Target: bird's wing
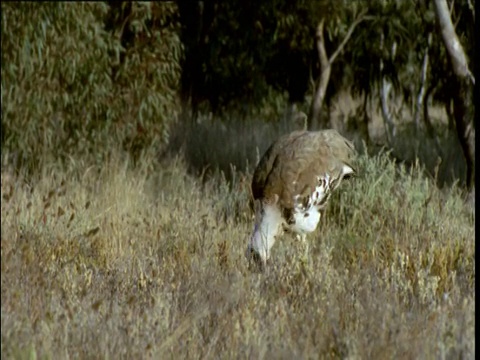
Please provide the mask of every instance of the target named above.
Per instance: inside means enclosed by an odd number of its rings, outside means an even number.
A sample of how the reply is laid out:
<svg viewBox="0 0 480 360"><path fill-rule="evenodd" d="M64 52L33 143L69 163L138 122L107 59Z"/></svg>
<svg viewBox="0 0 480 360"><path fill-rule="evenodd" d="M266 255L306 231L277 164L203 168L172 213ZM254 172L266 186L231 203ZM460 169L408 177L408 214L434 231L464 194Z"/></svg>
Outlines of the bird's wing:
<svg viewBox="0 0 480 360"><path fill-rule="evenodd" d="M259 199L264 197L264 192L266 184L267 179L272 171L274 163L278 154L282 152L285 147L292 143L296 139L306 133L306 131L297 131L284 135L274 142L267 150L256 167L253 176L251 188L252 188L252 194L254 199Z"/></svg>
<svg viewBox="0 0 480 360"><path fill-rule="evenodd" d="M264 181L263 190L263 196L269 198L278 195L281 207L292 208L294 203L294 195L307 196L313 192L318 183L318 177L328 173L333 179L341 179L345 170L345 165L353 170L352 164L356 153L352 143L343 137L335 130L326 130L317 132L306 132L290 138L277 148L276 154L271 153L270 157L275 157L271 163L271 168Z"/></svg>

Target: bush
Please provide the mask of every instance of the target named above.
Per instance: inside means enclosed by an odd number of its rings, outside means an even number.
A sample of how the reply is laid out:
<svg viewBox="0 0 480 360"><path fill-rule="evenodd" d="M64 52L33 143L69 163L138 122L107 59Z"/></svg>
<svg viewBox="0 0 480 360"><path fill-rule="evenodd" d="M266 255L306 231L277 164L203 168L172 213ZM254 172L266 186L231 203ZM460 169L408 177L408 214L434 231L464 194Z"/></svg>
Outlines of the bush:
<svg viewBox="0 0 480 360"><path fill-rule="evenodd" d="M112 10L104 2L90 3L2 3L2 124L4 135L1 148L17 161L17 165L32 169L40 169L44 164L58 160L67 162L85 155L100 163L112 149L123 149L137 158L154 143L158 147L166 143L168 136L168 126L176 116L176 90L179 82L181 48L174 24L166 25L161 21L172 11L173 4L153 4L134 3L130 20L125 26L130 26L135 41L127 48L121 46L121 29L105 29L104 21Z"/></svg>

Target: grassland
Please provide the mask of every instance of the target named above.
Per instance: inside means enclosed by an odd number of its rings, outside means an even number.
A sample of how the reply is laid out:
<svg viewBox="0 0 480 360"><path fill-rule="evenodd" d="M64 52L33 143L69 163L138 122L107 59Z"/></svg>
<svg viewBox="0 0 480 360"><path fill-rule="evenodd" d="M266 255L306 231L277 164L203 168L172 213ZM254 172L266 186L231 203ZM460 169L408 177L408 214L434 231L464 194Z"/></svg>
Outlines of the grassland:
<svg viewBox="0 0 480 360"><path fill-rule="evenodd" d="M310 249L306 263L297 256L304 248L286 234L274 247L271 266L262 274L249 272L244 255L253 223L249 203L249 186L254 164L270 142L287 129L274 128L286 101L273 95L266 107L245 118L228 112L218 119L204 114L188 125L176 123L182 111L178 97L181 48L176 27L151 25L149 3L134 3L136 24L150 24L148 35L145 26L135 26L136 45L124 50L116 31L105 30L110 7L100 2L2 3L2 67L1 270L1 359L332 359L473 359L475 355L475 268L474 213L461 188L464 165L453 133L439 135L443 154L434 153L433 140L408 130L411 114L400 114L398 136L391 152L365 151L358 161L359 177L343 183L329 204L324 221L310 238ZM355 130L346 125L358 116L358 100L343 96L332 101L331 123L361 146ZM382 121L372 104L370 134L375 143L382 141ZM174 2L155 3L161 16L176 11ZM446 116L430 111L437 130ZM169 145L185 140L183 151Z"/></svg>
<svg viewBox="0 0 480 360"><path fill-rule="evenodd" d="M149 166L132 166L124 159L114 157L101 167L46 168L35 181L27 181L19 175L2 173L1 260L1 358L202 358L374 358L473 358L475 353L474 326L474 282L475 278L474 217L456 187L441 190L416 166L408 171L395 165L385 154L374 157L362 156L359 161L362 176L344 184L328 208L326 220L312 237L308 262L302 263L297 256L302 247L287 235L275 245L273 256L274 262L265 274L249 273L243 254L252 224L248 201L248 174L237 173L229 183L217 175L204 182L189 174L181 157L160 163L153 169Z"/></svg>

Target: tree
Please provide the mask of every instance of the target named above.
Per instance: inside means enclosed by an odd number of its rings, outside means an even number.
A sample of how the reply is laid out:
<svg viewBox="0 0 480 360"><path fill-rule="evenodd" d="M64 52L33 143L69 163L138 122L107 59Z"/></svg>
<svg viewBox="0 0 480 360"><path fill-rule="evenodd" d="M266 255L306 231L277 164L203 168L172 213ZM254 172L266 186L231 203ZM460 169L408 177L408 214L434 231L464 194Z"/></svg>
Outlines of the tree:
<svg viewBox="0 0 480 360"><path fill-rule="evenodd" d="M467 166L467 176L466 183L468 188L472 188L474 184L475 156L475 137L474 116L473 89L475 82L474 76L469 69L467 57L454 28L446 0L434 0L435 11L445 47L447 50L455 77L452 86L456 89L453 91L454 113L455 122L457 130L457 135L463 151Z"/></svg>
<svg viewBox="0 0 480 360"><path fill-rule="evenodd" d="M325 45L324 31L325 17L322 17L317 27L315 36L320 66L320 76L313 96L310 110L308 127L312 130L318 127L321 109L324 101L328 85L330 78L332 65L342 51L352 35L357 25L364 21L366 11L362 11L354 20L349 27L341 42L332 54L328 56ZM324 128L326 124L321 124Z"/></svg>
<svg viewBox="0 0 480 360"><path fill-rule="evenodd" d="M219 112L233 103L247 102L252 105L258 105L266 95L268 87L264 73L267 61L274 47L274 33L275 15L272 19L272 10L276 10L272 3L259 3L252 0L234 0L226 2L214 0L198 1L182 0L178 2L181 26L180 38L184 47L184 55L182 63L181 95L184 108L191 107L194 115L203 104L214 113ZM284 4L284 0L274 2Z"/></svg>
<svg viewBox="0 0 480 360"><path fill-rule="evenodd" d="M304 101L308 88L310 75L319 78L319 87L315 86L317 94L312 110L314 120L318 118L323 103L326 99L332 63L338 59L355 28L363 19L360 10L363 6L360 2L354 6L348 1L323 0L307 2L299 1L276 0L269 2L257 2L250 0L234 0L227 2L220 2L216 0L200 1L183 0L178 2L180 18L182 28L180 36L184 47L184 56L182 64L181 96L184 107L192 108L194 114L201 104L206 104L208 109L214 112L220 111L231 104L247 102L252 106L258 105L269 94L268 89L273 88L281 93L287 93L289 104L300 103ZM316 48L315 30L320 23L322 28L320 43ZM332 54L325 59L320 55L319 69L317 69L317 50Z"/></svg>
<svg viewBox="0 0 480 360"><path fill-rule="evenodd" d="M391 109L391 99L402 94L403 85L400 77L411 69L416 69L416 64L412 64L411 54L420 37L414 29L416 25L416 18L411 5L407 2L374 0L364 5L368 10L368 15L365 20L352 39L344 60L348 65L349 81L354 95L363 96L363 105L359 128L362 132L362 137L369 143L368 130L369 115L367 109L368 102L377 96L381 99L379 103L384 123L388 142L392 142L395 132L394 114Z"/></svg>

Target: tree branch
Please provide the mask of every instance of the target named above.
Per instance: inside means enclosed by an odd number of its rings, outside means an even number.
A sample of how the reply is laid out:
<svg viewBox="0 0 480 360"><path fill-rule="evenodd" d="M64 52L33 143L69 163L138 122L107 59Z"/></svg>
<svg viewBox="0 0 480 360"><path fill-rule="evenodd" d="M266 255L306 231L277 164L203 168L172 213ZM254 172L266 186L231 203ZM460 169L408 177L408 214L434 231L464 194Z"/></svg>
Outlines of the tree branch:
<svg viewBox="0 0 480 360"><path fill-rule="evenodd" d="M351 25L342 41L330 58L329 59L325 47L324 30L325 18L322 18L316 29L316 45L320 62L321 72L319 82L316 88L314 97L311 103L308 128L312 130L317 127L321 110L330 78L332 64L343 49L350 38L355 28L365 17L366 11L363 11ZM325 127L328 124L321 124L321 127Z"/></svg>
<svg viewBox="0 0 480 360"><path fill-rule="evenodd" d="M328 60L330 65L333 63L340 53L344 48L346 44L352 35L354 30L358 24L359 24L365 19L366 11L363 11L355 20L350 26L344 38L333 54L331 56L329 60Z"/></svg>
<svg viewBox="0 0 480 360"><path fill-rule="evenodd" d="M317 42L316 40L317 49L322 70L329 65L329 60L326 52L323 32L324 28L324 18L322 18L316 29L316 36Z"/></svg>
<svg viewBox="0 0 480 360"><path fill-rule="evenodd" d="M468 188L474 187L475 171L475 140L474 111L475 107L473 97L475 80L468 67L466 55L453 26L446 0L434 0L436 16L439 23L444 44L451 61L452 68L454 73L452 98L454 103L454 115L457 131L457 136L462 149L467 167L466 184Z"/></svg>
<svg viewBox="0 0 480 360"><path fill-rule="evenodd" d="M417 96L416 101L416 105L414 113L414 120L417 130L420 128L420 123L421 109L426 96L427 78L429 62L429 56L430 48L432 41L432 34L431 31L428 35L427 46L425 47L421 73L420 80L420 87ZM424 116L425 123L428 130L428 126L429 122L426 116Z"/></svg>
<svg viewBox="0 0 480 360"><path fill-rule="evenodd" d="M453 26L446 0L434 0L435 8L445 46L450 56L452 63L454 72L458 77L467 78L475 85L475 79L468 67L466 56Z"/></svg>

